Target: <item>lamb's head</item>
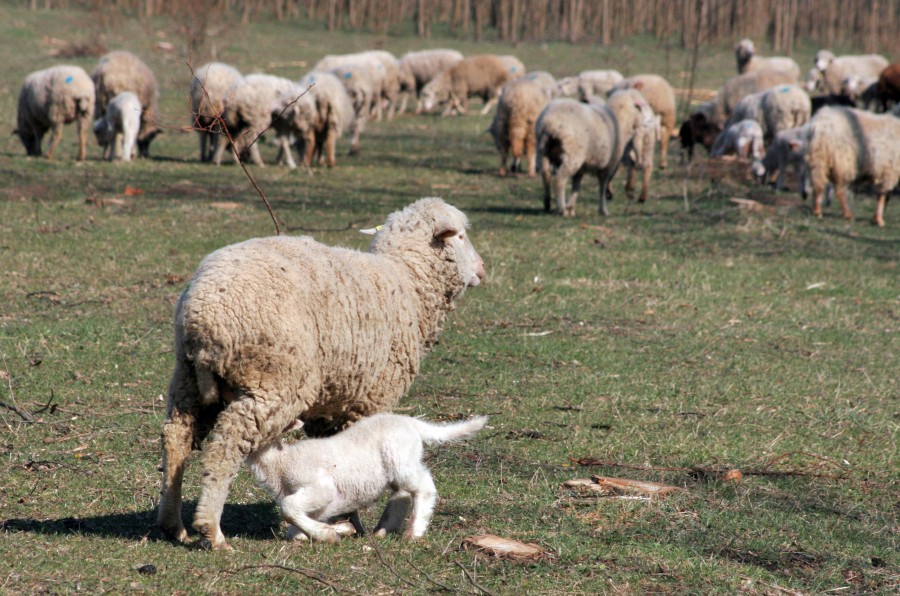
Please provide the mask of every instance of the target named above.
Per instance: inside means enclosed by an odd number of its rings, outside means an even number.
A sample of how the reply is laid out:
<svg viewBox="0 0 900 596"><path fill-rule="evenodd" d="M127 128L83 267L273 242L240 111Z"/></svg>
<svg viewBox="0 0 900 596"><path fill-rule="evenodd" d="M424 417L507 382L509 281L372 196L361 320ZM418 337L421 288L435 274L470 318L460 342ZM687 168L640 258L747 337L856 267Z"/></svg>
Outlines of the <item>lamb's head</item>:
<svg viewBox="0 0 900 596"><path fill-rule="evenodd" d="M108 145L113 142L115 133L114 127L104 117L94 121L93 128L93 132L99 147L104 148Z"/></svg>
<svg viewBox="0 0 900 596"><path fill-rule="evenodd" d="M814 65L820 72L824 72L835 58L835 55L831 51L825 50L819 50L816 54L814 60Z"/></svg>
<svg viewBox="0 0 900 596"><path fill-rule="evenodd" d="M468 222L466 216L459 210L436 197L421 199L403 209L389 215L384 225L378 228L369 250L374 253L397 257L419 269L424 266L440 272L446 279L442 279L442 284L448 288L448 296L452 298L462 293L465 287L479 285L486 275L483 261L468 237Z"/></svg>
<svg viewBox="0 0 900 596"><path fill-rule="evenodd" d="M755 47L752 40L745 38L738 43L735 48L735 55L738 66L741 68L755 55Z"/></svg>
<svg viewBox="0 0 900 596"><path fill-rule="evenodd" d="M639 80L632 88L616 90L609 98L607 106L615 116L620 128L620 133L626 142L632 138L639 128L643 126L650 126L654 122L655 114L644 97L640 92L642 85Z"/></svg>
<svg viewBox="0 0 900 596"><path fill-rule="evenodd" d="M449 100L450 80L449 74L446 71L428 82L423 88L421 94L421 98L423 102L423 108L428 113L438 105Z"/></svg>

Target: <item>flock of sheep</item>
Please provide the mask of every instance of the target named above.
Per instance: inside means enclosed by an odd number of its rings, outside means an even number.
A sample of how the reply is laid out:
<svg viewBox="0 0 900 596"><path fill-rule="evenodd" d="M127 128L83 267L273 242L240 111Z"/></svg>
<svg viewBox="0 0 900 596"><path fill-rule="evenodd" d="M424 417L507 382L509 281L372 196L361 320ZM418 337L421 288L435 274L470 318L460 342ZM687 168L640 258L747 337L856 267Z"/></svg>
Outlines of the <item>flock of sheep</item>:
<svg viewBox="0 0 900 596"><path fill-rule="evenodd" d="M667 168L668 141L676 134L674 89L663 77L650 73L625 78L615 70L592 70L558 80L545 71L527 72L524 63L511 55L463 55L452 49L409 52L398 59L387 50L325 56L299 81L266 74L243 75L230 65L214 62L195 69L191 87L192 125L200 134L200 160L220 164L229 147L234 157L263 165L258 142L264 131L274 131L278 163L296 168L295 149L304 165L336 163L336 142L345 133L350 134L350 154L359 152L361 134L370 118L390 118L406 109L411 96L416 98L416 113L441 108L443 115L466 114L470 97L482 98L483 114L498 105L490 130L500 155L500 174L519 168L542 176L545 208L563 215L573 215L583 175L596 174L600 183L600 212L605 215L609 185L620 164L628 168L627 194L633 192L635 170L642 171L643 182L639 200L646 201L657 143L660 149L659 168ZM738 74L724 83L713 100L696 109L677 131L690 160L696 142L705 146L713 158L732 153L755 159L751 169L762 180L777 176L777 188L784 188L786 169L794 167L804 193L813 193L813 212L820 216L827 187L832 186L848 219L847 185L859 181L872 182L878 201L874 222L883 227L885 203L900 177L898 119L869 112L871 106L884 111L900 97L900 68L879 55L839 56L820 50L804 82L799 65L791 57L759 57L751 40L742 40L735 49ZM159 88L149 67L128 51L113 51L101 58L91 75L75 66L58 66L28 75L19 98L17 131L29 155L41 155L41 138L51 130L50 158L60 141L63 123L79 122L79 159L85 159L88 130L91 125L105 156L129 160L136 153L145 157L157 132ZM571 179L571 194L566 198L566 185Z"/></svg>

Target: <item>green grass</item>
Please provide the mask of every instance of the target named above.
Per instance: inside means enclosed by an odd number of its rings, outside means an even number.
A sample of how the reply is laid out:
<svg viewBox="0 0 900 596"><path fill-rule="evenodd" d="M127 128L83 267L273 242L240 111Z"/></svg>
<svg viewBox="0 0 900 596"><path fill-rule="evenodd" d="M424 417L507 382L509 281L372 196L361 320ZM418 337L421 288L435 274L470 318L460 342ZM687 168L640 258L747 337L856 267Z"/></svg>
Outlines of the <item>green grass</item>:
<svg viewBox="0 0 900 596"><path fill-rule="evenodd" d="M0 409L0 592L128 591L245 593L330 591L328 585L297 570L313 570L342 590L365 593L491 590L495 593L895 592L900 584L897 505L900 344L900 218L889 208L886 230L868 225L875 201L862 193L854 199L855 222L842 221L835 206L819 221L793 193L777 193L728 177L715 181L678 163L674 142L668 171L656 172L648 204L627 203L618 178L609 219L596 215L596 181L586 181L576 219L544 216L538 179L496 177L497 158L486 131L490 117L406 117L370 125L357 159L340 155L334 170L251 169L289 233L308 231L325 243L364 248L368 240L357 232L421 196L439 194L469 213L473 241L487 262L488 282L467 292L400 409L434 418L489 412L492 424L475 440L428 455L441 498L428 535L423 542L348 540L336 546L287 544L270 498L243 471L233 488L222 524L236 553L198 552L162 541L153 526L159 479L159 436L172 360L172 305L201 258L217 247L274 231L269 215L238 167L196 164L197 139L171 129L153 144L154 159L130 164L103 164L95 146L87 163L75 164L74 131L67 128L57 162L26 158L16 137L0 137L0 393L0 399L35 414L34 425ZM664 71L664 50L649 38L634 38L612 48L550 44L520 46L351 34L329 35L318 28L264 22L245 28L231 24L217 41L218 57L250 73L255 67L298 78L304 69L266 65L383 44L393 52L451 44L465 52L516 52L529 67L564 75L589 67L615 67L625 72ZM0 56L0 121L14 123L16 91L27 72L53 64L42 35L76 41L98 37L108 48L127 47L147 58L163 85L162 114L172 126L184 126L188 72L183 58L151 49L159 31L178 45L177 23L120 21L115 29L88 25L88 14L3 9ZM643 501L575 495L560 483L592 473L669 483L686 489L666 499ZM540 544L550 555L537 563L516 563L459 550L465 536L487 532ZM724 45L704 52L699 86L713 89L732 72L731 52ZM743 469L744 481L736 484L684 469ZM196 501L199 466L193 463L186 480L187 516ZM729 198L752 198L765 206L762 212L741 211ZM673 48L669 64L675 85L687 59ZM578 466L582 457L646 468ZM802 46L798 60L806 64L815 48ZM67 60L91 69L96 58ZM156 565L156 575L139 574L144 564Z"/></svg>

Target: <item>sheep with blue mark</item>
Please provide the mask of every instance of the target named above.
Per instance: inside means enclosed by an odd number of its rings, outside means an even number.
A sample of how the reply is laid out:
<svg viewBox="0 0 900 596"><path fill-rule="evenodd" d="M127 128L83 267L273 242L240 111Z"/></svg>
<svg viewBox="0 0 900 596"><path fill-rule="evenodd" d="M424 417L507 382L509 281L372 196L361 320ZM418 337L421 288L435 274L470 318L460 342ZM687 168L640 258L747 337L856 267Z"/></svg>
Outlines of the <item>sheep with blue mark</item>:
<svg viewBox="0 0 900 596"><path fill-rule="evenodd" d="M86 147L95 105L95 90L93 82L84 70L78 66L60 65L32 73L27 76L20 91L18 101L16 133L19 137L29 156L40 156L43 137L49 130L52 137L45 157L52 159L61 140L64 125L73 122L77 122L79 143L78 160L83 161L86 157Z"/></svg>

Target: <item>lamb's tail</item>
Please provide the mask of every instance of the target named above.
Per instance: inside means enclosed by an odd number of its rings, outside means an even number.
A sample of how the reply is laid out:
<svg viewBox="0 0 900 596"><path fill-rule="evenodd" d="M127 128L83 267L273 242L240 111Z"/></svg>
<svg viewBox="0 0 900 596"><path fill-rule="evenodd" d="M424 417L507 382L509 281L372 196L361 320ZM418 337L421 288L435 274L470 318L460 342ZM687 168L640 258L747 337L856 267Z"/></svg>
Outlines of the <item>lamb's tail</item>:
<svg viewBox="0 0 900 596"><path fill-rule="evenodd" d="M416 429L424 443L428 445L447 443L466 439L474 435L484 427L488 420L488 416L477 416L464 421L448 423L432 423L419 419L413 419Z"/></svg>

